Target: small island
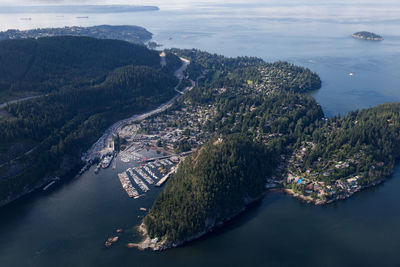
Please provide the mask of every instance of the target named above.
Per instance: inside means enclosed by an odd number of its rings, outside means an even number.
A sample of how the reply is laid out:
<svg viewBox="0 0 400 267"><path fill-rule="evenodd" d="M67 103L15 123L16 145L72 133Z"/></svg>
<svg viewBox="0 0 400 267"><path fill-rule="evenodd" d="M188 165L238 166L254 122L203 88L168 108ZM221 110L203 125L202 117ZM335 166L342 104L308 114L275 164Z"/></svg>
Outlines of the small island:
<svg viewBox="0 0 400 267"><path fill-rule="evenodd" d="M352 33L352 37L359 39L366 40L376 41L380 41L384 40L383 37L377 34L370 32L364 31L360 31L362 32L357 32L353 34Z"/></svg>

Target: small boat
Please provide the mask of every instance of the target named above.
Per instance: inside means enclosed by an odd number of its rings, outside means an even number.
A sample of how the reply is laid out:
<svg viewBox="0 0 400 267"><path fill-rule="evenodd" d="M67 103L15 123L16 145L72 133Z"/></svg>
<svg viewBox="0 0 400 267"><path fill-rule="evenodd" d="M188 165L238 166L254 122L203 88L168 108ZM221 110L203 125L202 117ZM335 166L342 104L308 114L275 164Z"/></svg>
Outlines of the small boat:
<svg viewBox="0 0 400 267"><path fill-rule="evenodd" d="M354 76L354 74L355 73L351 72L350 71L349 76Z"/></svg>
<svg viewBox="0 0 400 267"><path fill-rule="evenodd" d="M104 158L101 164L102 168L108 168L113 158L113 156L112 155L108 156L104 157Z"/></svg>
<svg viewBox="0 0 400 267"><path fill-rule="evenodd" d="M45 191L49 188L55 183L57 182L53 180L54 181L52 181L43 188L43 191Z"/></svg>
<svg viewBox="0 0 400 267"><path fill-rule="evenodd" d="M99 171L101 166L101 163L99 163L96 167L94 171L96 173L94 174L98 174Z"/></svg>

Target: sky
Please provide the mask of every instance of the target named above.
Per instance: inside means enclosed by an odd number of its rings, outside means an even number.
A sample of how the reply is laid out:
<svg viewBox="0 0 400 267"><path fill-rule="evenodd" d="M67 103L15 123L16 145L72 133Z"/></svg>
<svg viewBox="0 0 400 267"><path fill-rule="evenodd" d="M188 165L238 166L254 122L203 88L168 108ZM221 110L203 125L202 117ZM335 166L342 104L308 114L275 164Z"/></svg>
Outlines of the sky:
<svg viewBox="0 0 400 267"><path fill-rule="evenodd" d="M60 4L64 5L89 4L103 4L110 5L114 4L135 5L154 5L159 7L164 10L185 10L185 8L200 8L212 10L218 8L227 10L235 7L237 12L240 12L240 6L245 4L247 8L253 4L254 11L258 11L258 13L265 11L265 16L272 16L301 17L326 18L333 17L346 19L351 18L365 20L370 17L375 16L388 19L400 20L400 0L0 0L0 5L49 5ZM250 13L247 15L251 16L254 14Z"/></svg>
<svg viewBox="0 0 400 267"><path fill-rule="evenodd" d="M242 3L246 3L279 4L284 3L282 4L294 5L307 3L312 5L317 4L330 4L334 3L346 5L348 4L361 5L369 5L373 4L378 5L385 4L399 4L399 0L306 0L308 1L300 0L0 0L0 4L13 5L27 5L50 4L121 4L144 5L174 6L181 6L190 5L194 3L204 3L221 4L234 3L238 4Z"/></svg>

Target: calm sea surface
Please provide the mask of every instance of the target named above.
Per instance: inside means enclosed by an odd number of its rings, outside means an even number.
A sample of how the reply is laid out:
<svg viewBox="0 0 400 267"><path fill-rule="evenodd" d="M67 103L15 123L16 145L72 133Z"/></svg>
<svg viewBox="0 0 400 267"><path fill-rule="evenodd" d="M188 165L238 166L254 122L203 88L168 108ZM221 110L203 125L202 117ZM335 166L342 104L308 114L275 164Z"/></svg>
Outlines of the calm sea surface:
<svg viewBox="0 0 400 267"><path fill-rule="evenodd" d="M0 266L189 266L341 266L400 266L400 167L395 170L394 176L382 185L364 191L347 200L321 207L303 203L283 194L271 193L247 212L223 228L202 239L183 247L159 253L137 251L124 247L127 242L134 240L132 228L140 222L140 207L149 208L161 189L153 189L144 197L137 200L129 199L121 187L116 173L134 165L118 161L116 171L110 168L95 175L92 169L83 175L45 193L40 192L0 209ZM155 12L115 14L90 14L89 19L77 19L78 14L57 17L53 14L1 14L0 29L17 28L56 27L76 25L129 24L142 26L154 33L154 40L167 47L196 48L229 56L249 55L261 57L267 61L285 60L310 68L321 76L324 85L314 95L327 116L346 113L351 110L371 107L382 103L400 101L400 4L387 0L379 3L348 1L286 1L266 3L252 0L245 4L218 4L196 3L183 5L178 8L167 7ZM353 39L349 34L362 30L372 31L384 36L384 42L372 42ZM126 229L120 240L110 250L103 247L104 241L118 228ZM32 17L31 21L20 20L21 17Z"/></svg>

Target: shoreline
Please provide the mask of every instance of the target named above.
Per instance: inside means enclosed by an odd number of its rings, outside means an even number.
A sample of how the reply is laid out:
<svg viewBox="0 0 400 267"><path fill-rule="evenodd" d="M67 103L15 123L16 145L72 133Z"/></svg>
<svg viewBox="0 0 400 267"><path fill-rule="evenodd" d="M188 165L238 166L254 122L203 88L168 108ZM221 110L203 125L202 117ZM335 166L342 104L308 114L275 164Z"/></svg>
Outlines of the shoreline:
<svg viewBox="0 0 400 267"><path fill-rule="evenodd" d="M176 243L171 242L164 238L160 241L153 239L148 235L146 227L142 221L138 227L138 231L142 234L143 240L139 242L135 243L127 243L127 248L135 248L141 251L147 250L156 251L162 251L173 248L181 246L185 244L196 240L214 231L214 230L222 227L234 219L238 216L244 213L248 208L250 206L258 201L262 200L268 191L265 191L257 198L246 201L245 205L236 212L233 213L223 220L217 221L206 229L194 235L187 238Z"/></svg>
<svg viewBox="0 0 400 267"><path fill-rule="evenodd" d="M290 195L295 198L306 202L309 204L313 203L315 205L324 205L333 203L340 200L344 200L349 198L356 194L357 193L362 191L379 185L383 183L392 176L390 174L381 179L378 180L370 184L365 186L361 186L355 190L350 193L349 193L342 195L337 196L334 198L327 200L315 199L310 196L306 196L299 193L295 193L293 190L286 188L278 188L270 189L269 192L275 192L284 193Z"/></svg>
<svg viewBox="0 0 400 267"><path fill-rule="evenodd" d="M375 41L382 41L385 39L382 37L374 37L376 38L370 37L365 37L361 35L352 34L351 36L354 38L362 40Z"/></svg>
<svg viewBox="0 0 400 267"><path fill-rule="evenodd" d="M184 58L181 58L182 65L175 71L174 75L178 78L179 82L174 89L176 94L168 101L155 106L152 110L139 114L135 114L129 117L114 123L104 131L102 136L93 144L92 143L87 151L86 149L87 154L82 161L82 157L78 156L81 160L80 163L72 167L66 174L61 176L62 177L61 181L67 181L76 177L84 174L97 160L101 158L100 154L102 150L98 150L100 143L112 138L112 134L120 127L134 121L142 120L153 115L164 111L170 107L182 94L176 92L176 90L181 83L184 76L184 72L190 63L190 61ZM38 191L51 181L52 178L43 177L43 181L37 185L22 192L16 195L10 195L5 199L0 200L0 208L4 207L24 197L26 197ZM41 95L17 100L17 102L44 96L46 95ZM188 90L195 85L190 86L192 87L186 87L184 91ZM86 168L84 172L80 171L82 168Z"/></svg>
<svg viewBox="0 0 400 267"><path fill-rule="evenodd" d="M293 190L281 187L275 188L271 188L262 193L261 196L246 203L244 207L238 211L232 214L225 219L215 223L207 229L197 234L187 238L177 243L173 243L165 239L159 242L151 239L147 232L146 225L142 222L138 227L137 225L138 230L142 236L143 240L139 242L135 243L131 242L125 245L129 248L135 248L141 251L149 250L154 251L162 251L173 248L181 246L185 244L196 240L210 233L216 229L222 227L231 221L236 217L242 214L246 211L248 207L258 201L263 199L268 192L277 193L281 193L289 195L293 197L302 201L307 202L307 204L322 205L330 204L335 202L339 200L344 200L349 198L356 193L366 189L371 188L380 184L384 182L390 175L384 178L377 181L367 186L360 187L359 189L348 195L342 195L337 197L333 199L323 201L323 200L314 199L310 196L305 196L294 192Z"/></svg>

